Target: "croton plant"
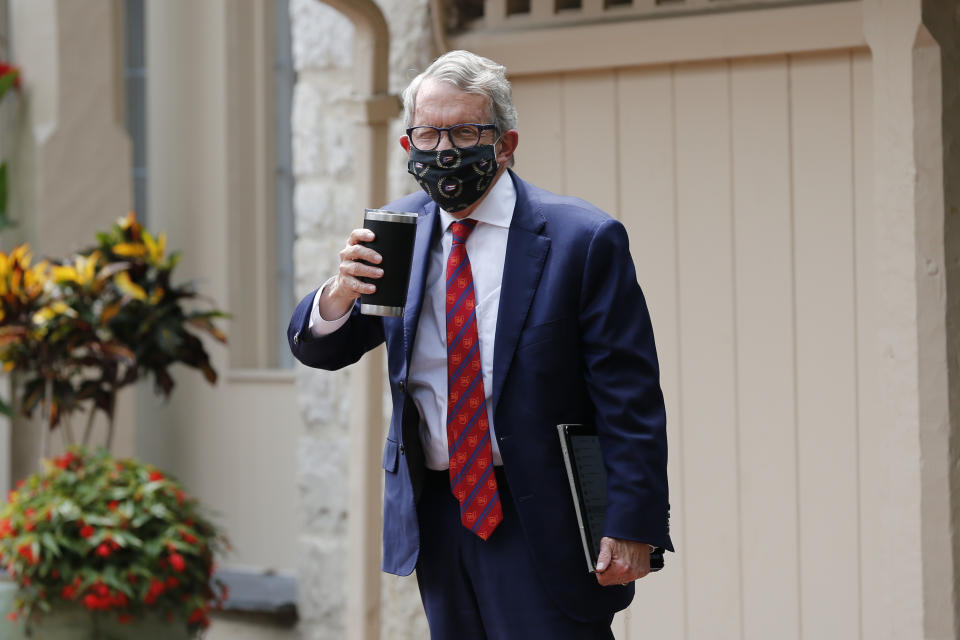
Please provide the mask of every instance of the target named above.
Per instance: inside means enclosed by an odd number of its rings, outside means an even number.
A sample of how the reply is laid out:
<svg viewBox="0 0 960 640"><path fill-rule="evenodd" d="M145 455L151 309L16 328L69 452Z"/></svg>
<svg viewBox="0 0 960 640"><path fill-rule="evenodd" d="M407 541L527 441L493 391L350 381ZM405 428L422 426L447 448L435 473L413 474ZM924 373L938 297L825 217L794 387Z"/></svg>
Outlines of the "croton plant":
<svg viewBox="0 0 960 640"><path fill-rule="evenodd" d="M64 442L90 444L94 413L101 410L108 417L107 449L112 443L112 423L117 391L143 377L152 377L157 392L167 397L175 385L169 368L178 362L200 370L211 384L217 379L198 331L225 343L226 337L214 324L213 320L227 315L216 309L194 307L201 299L190 284L174 285L170 278L180 254L167 255L164 235L155 236L143 228L132 213L98 235L96 245L65 260L42 260L35 264L28 245L20 245L7 254L0 252L0 360L4 369L18 374L20 392L15 401L22 413L30 417L38 406L45 408L50 430L61 424ZM90 412L81 441L76 436L70 419L79 409Z"/></svg>

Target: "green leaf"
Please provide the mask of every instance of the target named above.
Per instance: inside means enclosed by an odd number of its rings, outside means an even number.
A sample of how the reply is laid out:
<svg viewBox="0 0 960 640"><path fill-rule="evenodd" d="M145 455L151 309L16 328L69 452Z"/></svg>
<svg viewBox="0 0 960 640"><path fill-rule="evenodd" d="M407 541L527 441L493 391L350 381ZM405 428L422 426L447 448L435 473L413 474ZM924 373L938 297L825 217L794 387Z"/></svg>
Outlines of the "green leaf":
<svg viewBox="0 0 960 640"><path fill-rule="evenodd" d="M13 87L17 77L18 77L18 72L12 72L0 77L0 99L2 99L9 90Z"/></svg>
<svg viewBox="0 0 960 640"><path fill-rule="evenodd" d="M60 536L59 543L62 548L66 549L75 554L81 556L85 555L87 551L87 546L85 542L81 542L70 538L66 536Z"/></svg>
<svg viewBox="0 0 960 640"><path fill-rule="evenodd" d="M107 493L109 499L118 501L126 498L130 496L132 492L129 487L114 487Z"/></svg>
<svg viewBox="0 0 960 640"><path fill-rule="evenodd" d="M152 514L148 513L140 514L133 518L131 525L134 529L138 529L154 518Z"/></svg>
<svg viewBox="0 0 960 640"><path fill-rule="evenodd" d="M175 328L164 324L155 334L155 337L159 348L165 353L172 356L176 355L178 349L182 343L182 339L178 334Z"/></svg>
<svg viewBox="0 0 960 640"><path fill-rule="evenodd" d="M128 548L134 548L138 549L143 547L142 541L136 536L124 530L117 530L113 532L113 538L121 547Z"/></svg>
<svg viewBox="0 0 960 640"><path fill-rule="evenodd" d="M174 520L172 513L163 505L158 503L150 506L149 510L151 514L152 514L159 519L166 521Z"/></svg>
<svg viewBox="0 0 960 640"><path fill-rule="evenodd" d="M61 555L60 549L53 535L48 532L44 532L41 536L40 540L44 548L48 550L55 557L59 558Z"/></svg>
<svg viewBox="0 0 960 640"><path fill-rule="evenodd" d="M84 519L87 524L95 526L112 528L117 526L119 524L116 518L111 515L87 515ZM105 534L110 532L99 532Z"/></svg>

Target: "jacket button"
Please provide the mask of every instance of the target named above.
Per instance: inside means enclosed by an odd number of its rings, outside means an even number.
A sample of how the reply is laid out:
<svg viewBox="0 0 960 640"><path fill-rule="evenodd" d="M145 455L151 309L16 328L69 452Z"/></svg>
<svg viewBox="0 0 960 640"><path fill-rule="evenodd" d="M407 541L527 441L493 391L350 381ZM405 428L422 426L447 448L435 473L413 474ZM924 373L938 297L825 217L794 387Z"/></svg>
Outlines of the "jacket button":
<svg viewBox="0 0 960 640"><path fill-rule="evenodd" d="M403 455L405 454L405 448L403 444L400 444L399 449L400 454Z"/></svg>
<svg viewBox="0 0 960 640"><path fill-rule="evenodd" d="M405 393L406 386L404 381L401 380L399 383L399 389L401 393Z"/></svg>

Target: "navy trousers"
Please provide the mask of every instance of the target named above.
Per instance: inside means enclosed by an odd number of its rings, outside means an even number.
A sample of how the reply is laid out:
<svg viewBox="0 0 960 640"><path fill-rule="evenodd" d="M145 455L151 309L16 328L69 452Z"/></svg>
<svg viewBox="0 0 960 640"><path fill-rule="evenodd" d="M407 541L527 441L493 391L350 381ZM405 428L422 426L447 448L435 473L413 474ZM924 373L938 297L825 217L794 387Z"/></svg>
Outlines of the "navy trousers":
<svg viewBox="0 0 960 640"><path fill-rule="evenodd" d="M556 607L544 591L534 567L504 474L498 466L496 470L504 518L488 540L484 541L460 525L459 506L450 490L448 471L427 471L424 487L418 507L421 547L416 572L432 640L612 640L611 619L595 623L585 623L571 619Z"/></svg>

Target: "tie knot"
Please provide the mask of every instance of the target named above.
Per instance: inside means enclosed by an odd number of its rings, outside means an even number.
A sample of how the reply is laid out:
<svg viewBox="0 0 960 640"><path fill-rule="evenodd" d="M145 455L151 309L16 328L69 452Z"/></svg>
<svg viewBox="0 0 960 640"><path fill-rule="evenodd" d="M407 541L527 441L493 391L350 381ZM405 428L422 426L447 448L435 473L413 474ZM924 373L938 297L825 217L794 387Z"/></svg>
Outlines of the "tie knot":
<svg viewBox="0 0 960 640"><path fill-rule="evenodd" d="M453 222L451 226L452 236L454 245L459 244L464 244L476 226L477 221L468 218L463 220Z"/></svg>

